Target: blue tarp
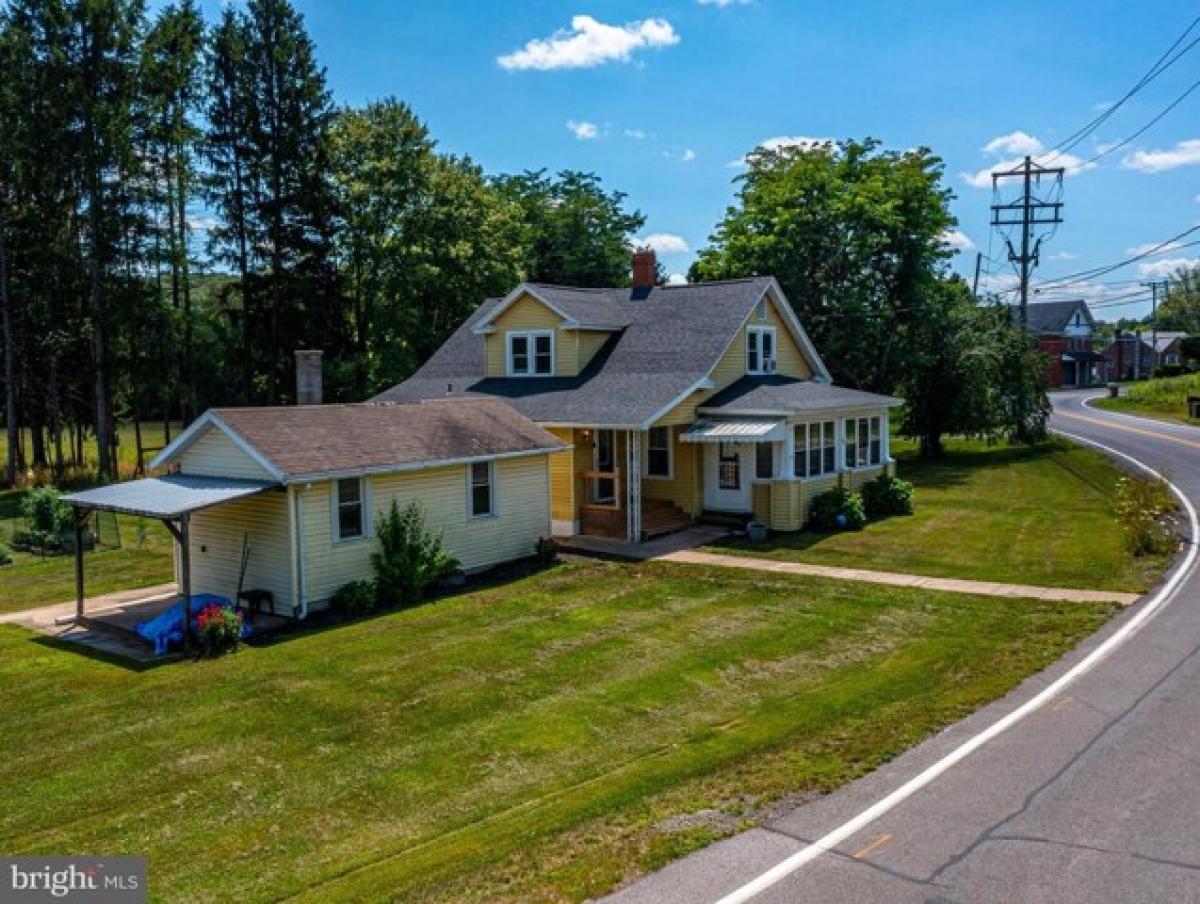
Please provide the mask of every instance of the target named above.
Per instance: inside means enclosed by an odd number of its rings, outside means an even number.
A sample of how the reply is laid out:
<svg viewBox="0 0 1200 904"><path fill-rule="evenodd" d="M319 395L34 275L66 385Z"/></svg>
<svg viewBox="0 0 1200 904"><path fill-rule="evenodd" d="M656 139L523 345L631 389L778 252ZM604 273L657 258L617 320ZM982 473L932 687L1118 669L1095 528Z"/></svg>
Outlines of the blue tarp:
<svg viewBox="0 0 1200 904"><path fill-rule="evenodd" d="M166 654L171 646L181 646L183 641L183 600L180 599L152 618L136 624L134 629L140 637L153 644L155 655ZM208 605L217 605L227 609L236 609L234 603L227 598L213 594L195 594L190 597L191 628L196 631L196 616ZM243 625L242 636L247 637L250 633L250 625Z"/></svg>

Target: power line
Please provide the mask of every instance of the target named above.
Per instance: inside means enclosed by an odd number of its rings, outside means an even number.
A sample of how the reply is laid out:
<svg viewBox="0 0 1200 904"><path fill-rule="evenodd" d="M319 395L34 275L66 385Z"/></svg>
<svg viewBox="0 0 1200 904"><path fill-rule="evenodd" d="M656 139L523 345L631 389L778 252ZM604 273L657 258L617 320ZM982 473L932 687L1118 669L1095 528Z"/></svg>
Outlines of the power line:
<svg viewBox="0 0 1200 904"><path fill-rule="evenodd" d="M1200 79L1190 86L1170 104L1149 121L1136 131L1119 142L1104 149L1092 157L1075 166L1069 167L1069 171L1074 172L1084 168L1127 145L1136 139L1162 119L1200 86Z"/></svg>
<svg viewBox="0 0 1200 904"><path fill-rule="evenodd" d="M1200 16L1193 20L1176 40L1155 62L1124 96L1079 129L1069 135L1053 148L1051 154L1044 162L1050 162L1073 148L1105 122L1130 99L1164 72L1199 42L1200 38L1196 38L1173 57L1167 59L1200 22Z"/></svg>
<svg viewBox="0 0 1200 904"><path fill-rule="evenodd" d="M1088 281L1097 276L1101 276L1153 255L1159 252L1180 239L1200 230L1200 225L1196 225L1166 240L1143 252L1112 264L1099 266L1040 283L1037 287L1039 289ZM1175 246L1170 250L1175 250L1200 245L1200 239Z"/></svg>
<svg viewBox="0 0 1200 904"><path fill-rule="evenodd" d="M1055 231L1062 220L1062 200L1045 201L1033 195L1035 180L1039 186L1044 176L1053 176L1060 192L1057 197L1061 199L1061 184L1064 168L1049 168L1033 162L1032 157L1027 154L1021 164L1009 170L992 172L993 194L997 195L999 180L1009 178L1021 178L1023 186L1021 197L1007 204L993 202L991 226L1021 226L1020 251L1016 250L1006 234L1005 240L1008 250L1008 260L1019 266L1020 292L1020 322L1023 328L1027 323L1027 311L1029 283L1033 268L1039 261L1040 246L1044 237L1034 238L1033 229L1039 225L1051 225Z"/></svg>

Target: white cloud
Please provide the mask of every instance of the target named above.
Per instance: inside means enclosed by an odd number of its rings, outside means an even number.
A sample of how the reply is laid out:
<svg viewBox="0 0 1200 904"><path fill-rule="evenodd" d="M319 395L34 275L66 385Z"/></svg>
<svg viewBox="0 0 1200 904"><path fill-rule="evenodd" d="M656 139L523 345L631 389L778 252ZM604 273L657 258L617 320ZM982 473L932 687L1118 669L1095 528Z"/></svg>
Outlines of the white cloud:
<svg viewBox="0 0 1200 904"><path fill-rule="evenodd" d="M1176 275L1181 270L1190 270L1200 266L1200 258L1171 258L1140 263L1137 268L1138 276L1142 278L1153 279L1162 279Z"/></svg>
<svg viewBox="0 0 1200 904"><path fill-rule="evenodd" d="M639 129L627 129L624 130L624 136L637 140L641 140L646 138L648 134L644 131Z"/></svg>
<svg viewBox="0 0 1200 904"><path fill-rule="evenodd" d="M993 139L982 147L983 154L993 157L1005 157L974 173L964 172L960 174L967 184L976 188L990 188L992 184L992 173L999 171L1010 170L1021 165L1025 156L1031 156L1034 162L1046 166L1066 168L1068 175L1076 175L1083 171L1096 168L1096 163L1086 163L1083 158L1069 153L1053 154L1037 137L1019 130Z"/></svg>
<svg viewBox="0 0 1200 904"><path fill-rule="evenodd" d="M1080 255L1065 251L1057 251L1047 256L1047 260L1069 261L1078 259Z"/></svg>
<svg viewBox="0 0 1200 904"><path fill-rule="evenodd" d="M568 120L565 125L567 129L571 131L577 140L593 140L599 138L599 128L595 123L584 121Z"/></svg>
<svg viewBox="0 0 1200 904"><path fill-rule="evenodd" d="M1177 250L1182 246L1182 242L1176 241L1164 243L1147 243L1136 245L1125 250L1128 257L1136 257L1150 252L1154 249L1158 249L1154 254L1166 253ZM1161 244L1162 247L1157 247Z"/></svg>
<svg viewBox="0 0 1200 904"><path fill-rule="evenodd" d="M941 238L942 244L955 251L969 251L975 249L975 245L969 237L959 230L954 229L943 232Z"/></svg>
<svg viewBox="0 0 1200 904"><path fill-rule="evenodd" d="M1113 106L1113 102L1109 101L1100 101L1093 105L1092 109L1097 112L1105 112Z"/></svg>
<svg viewBox="0 0 1200 904"><path fill-rule="evenodd" d="M984 154L994 157L1009 155L1023 156L1041 154L1045 149L1043 143L1037 138L1022 131L1018 130L1011 133L997 137L988 142L982 149Z"/></svg>
<svg viewBox="0 0 1200 904"><path fill-rule="evenodd" d="M832 147L835 143L835 139L806 136L797 136L778 135L763 140L756 148L770 151L793 147L809 150L826 146ZM732 168L741 167L747 165L747 155L730 162L728 166Z"/></svg>
<svg viewBox="0 0 1200 904"><path fill-rule="evenodd" d="M749 5L753 0L697 0L702 5L708 5L723 8L735 5Z"/></svg>
<svg viewBox="0 0 1200 904"><path fill-rule="evenodd" d="M635 241L636 246L650 248L659 254L668 254L687 253L690 249L685 239L679 235L663 233L655 233Z"/></svg>
<svg viewBox="0 0 1200 904"><path fill-rule="evenodd" d="M669 285L686 285L688 282L687 278L684 274L678 273L673 273L668 276L667 283Z"/></svg>
<svg viewBox="0 0 1200 904"><path fill-rule="evenodd" d="M507 70L550 70L592 67L610 62L629 62L634 51L646 48L658 48L678 44L681 38L666 19L656 18L634 21L621 26L605 24L588 15L577 15L572 18L570 29L560 29L548 38L529 40L523 48L497 57L498 65Z"/></svg>
<svg viewBox="0 0 1200 904"><path fill-rule="evenodd" d="M1200 139L1179 140L1172 149L1146 151L1140 150L1124 157L1120 164L1124 167L1148 173L1154 173L1168 170L1183 166L1200 164Z"/></svg>
<svg viewBox="0 0 1200 904"><path fill-rule="evenodd" d="M680 159L684 162L693 162L696 158L696 153L692 148L688 148L683 151Z"/></svg>

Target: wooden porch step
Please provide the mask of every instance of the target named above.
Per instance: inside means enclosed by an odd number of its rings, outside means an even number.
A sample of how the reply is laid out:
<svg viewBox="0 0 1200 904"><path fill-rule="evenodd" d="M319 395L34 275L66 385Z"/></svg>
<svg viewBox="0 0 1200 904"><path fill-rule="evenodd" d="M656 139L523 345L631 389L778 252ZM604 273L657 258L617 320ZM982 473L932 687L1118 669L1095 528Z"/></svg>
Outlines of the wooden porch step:
<svg viewBox="0 0 1200 904"><path fill-rule="evenodd" d="M739 530L744 530L746 526L752 519L752 515L748 513L724 512L705 509L699 519L702 524L707 524Z"/></svg>
<svg viewBox="0 0 1200 904"><path fill-rule="evenodd" d="M648 499L643 501L642 524L642 530L644 538L649 538L675 532L692 526L692 518L683 510L669 501Z"/></svg>

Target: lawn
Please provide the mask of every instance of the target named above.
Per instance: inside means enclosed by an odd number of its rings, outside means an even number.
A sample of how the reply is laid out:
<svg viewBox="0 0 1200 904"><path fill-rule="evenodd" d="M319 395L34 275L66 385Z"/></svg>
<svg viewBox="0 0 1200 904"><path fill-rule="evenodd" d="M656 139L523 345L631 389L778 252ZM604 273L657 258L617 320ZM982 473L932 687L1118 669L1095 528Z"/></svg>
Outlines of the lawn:
<svg viewBox="0 0 1200 904"><path fill-rule="evenodd" d="M1200 373L1185 376L1147 380L1123 384L1120 397L1098 399L1091 403L1103 409L1147 416L1155 418L1193 425L1200 423L1188 417L1186 402L1188 395L1200 395Z"/></svg>
<svg viewBox="0 0 1200 904"><path fill-rule="evenodd" d="M732 542L715 549L776 559L947 577L1065 587L1142 591L1153 585L1167 563L1160 558L1136 559L1128 553L1112 509L1113 487L1121 473L1102 454L1056 438L1036 448L1002 445L989 447L979 441L949 440L943 461L919 460L911 443L894 441L900 476L915 483L915 515L876 521L861 531L827 535L809 531L773 537L764 543Z"/></svg>
<svg viewBox="0 0 1200 904"><path fill-rule="evenodd" d="M116 518L121 539L121 548L97 548L85 555L86 592L89 596L164 583L173 580L171 536L159 521L120 516ZM21 552L13 552L13 564L0 568L0 613L64 602L75 598L74 559L69 555L43 557ZM20 500L24 491L0 491L0 542L8 544L13 531L21 527Z"/></svg>
<svg viewBox="0 0 1200 904"><path fill-rule="evenodd" d="M220 660L173 664L139 672L60 648L16 627L0 628L0 750L0 848L11 855L76 851L149 855L152 898L169 900L524 901L578 901L769 815L773 804L827 791L864 773L1046 666L1111 616L1113 607L964 596L675 565L580 562L416 608L248 649Z"/></svg>
<svg viewBox="0 0 1200 904"><path fill-rule="evenodd" d="M132 476L137 464L137 449L134 426L131 422L125 422L118 425L118 461L122 475L126 477ZM144 448L149 449L153 447L161 448L164 444L164 435L161 421L150 421L142 423L142 437ZM84 456L91 468L95 468L98 454L94 434L88 434L84 440ZM7 433L0 429L0 462L7 461ZM30 430L22 429L22 442L27 458L31 455ZM176 421L170 423L171 436L176 438L183 426ZM53 449L47 446L47 453L53 460ZM153 456L147 455L147 460Z"/></svg>

